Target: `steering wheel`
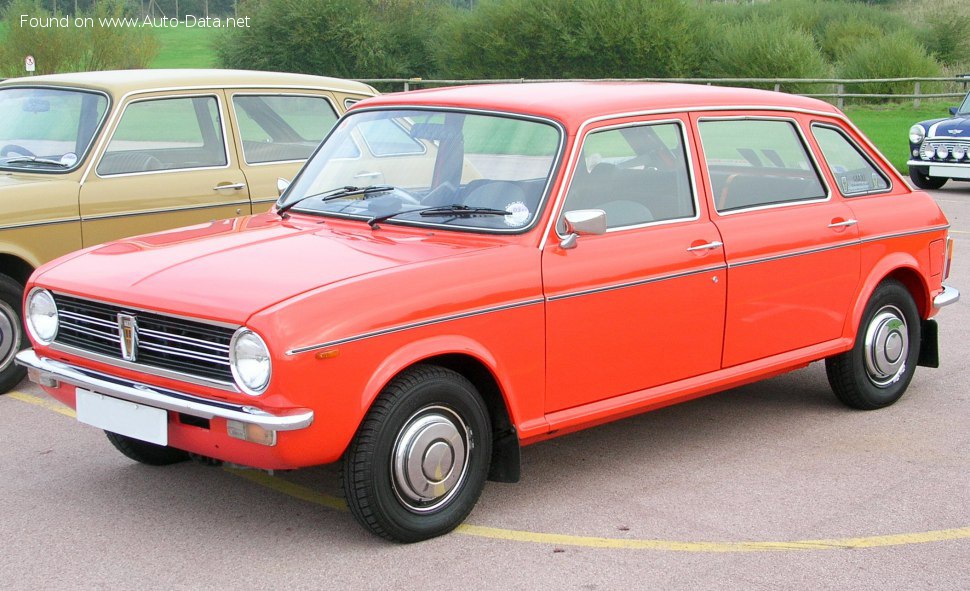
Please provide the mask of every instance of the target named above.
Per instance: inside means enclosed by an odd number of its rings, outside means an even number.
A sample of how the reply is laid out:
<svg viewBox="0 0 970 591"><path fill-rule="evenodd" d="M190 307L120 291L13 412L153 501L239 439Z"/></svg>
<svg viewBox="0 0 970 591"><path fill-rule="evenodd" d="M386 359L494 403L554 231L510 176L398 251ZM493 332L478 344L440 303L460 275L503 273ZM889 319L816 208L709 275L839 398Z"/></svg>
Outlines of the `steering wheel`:
<svg viewBox="0 0 970 591"><path fill-rule="evenodd" d="M12 153L15 153L20 155L25 156L35 157L37 155L25 148L19 145L15 144L8 144L0 148L0 157L5 157Z"/></svg>

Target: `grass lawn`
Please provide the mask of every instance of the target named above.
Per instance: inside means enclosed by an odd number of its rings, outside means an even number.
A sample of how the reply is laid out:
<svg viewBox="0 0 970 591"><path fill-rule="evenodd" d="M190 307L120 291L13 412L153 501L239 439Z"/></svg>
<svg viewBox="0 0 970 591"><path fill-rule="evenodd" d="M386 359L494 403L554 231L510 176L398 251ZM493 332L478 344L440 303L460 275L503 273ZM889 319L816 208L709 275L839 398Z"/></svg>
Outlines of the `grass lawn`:
<svg viewBox="0 0 970 591"><path fill-rule="evenodd" d="M153 68L212 68L218 66L218 61L212 44L222 32L218 30L202 28L188 28L181 26L176 28L155 29L155 33L159 42L159 53L149 66Z"/></svg>
<svg viewBox="0 0 970 591"><path fill-rule="evenodd" d="M906 163L909 157L908 131L913 124L923 120L949 117L949 107L958 105L960 100L955 98L947 101L924 101L919 109L914 108L911 103L883 106L847 106L845 110L846 115L868 136L901 173L906 174L908 170Z"/></svg>

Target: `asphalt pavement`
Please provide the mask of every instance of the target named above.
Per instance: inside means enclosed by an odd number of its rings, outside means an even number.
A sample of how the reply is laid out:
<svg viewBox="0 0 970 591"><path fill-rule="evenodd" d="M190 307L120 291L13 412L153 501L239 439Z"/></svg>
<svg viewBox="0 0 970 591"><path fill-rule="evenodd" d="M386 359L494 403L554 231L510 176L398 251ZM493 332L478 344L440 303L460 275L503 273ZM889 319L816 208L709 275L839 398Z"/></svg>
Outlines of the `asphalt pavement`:
<svg viewBox="0 0 970 591"><path fill-rule="evenodd" d="M949 217L956 248L950 282L965 299L939 313L942 366L938 369L919 368L907 394L891 408L869 412L847 410L831 395L821 363L773 379L525 448L520 484L488 483L480 502L464 526L452 534L414 545L397 545L377 539L358 527L342 504L338 470L327 467L273 475L186 463L163 468L136 465L114 450L101 432L77 423L66 409L27 381L0 399L0 586L13 589L691 589L970 589L970 375L970 184L952 184L933 193Z"/></svg>

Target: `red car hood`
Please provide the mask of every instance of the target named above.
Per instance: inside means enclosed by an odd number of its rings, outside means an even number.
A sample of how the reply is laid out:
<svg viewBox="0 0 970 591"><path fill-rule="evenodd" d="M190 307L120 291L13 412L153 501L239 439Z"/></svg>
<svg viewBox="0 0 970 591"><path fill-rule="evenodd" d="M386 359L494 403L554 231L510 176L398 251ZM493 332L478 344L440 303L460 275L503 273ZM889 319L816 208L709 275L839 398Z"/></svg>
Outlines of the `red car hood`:
<svg viewBox="0 0 970 591"><path fill-rule="evenodd" d="M261 214L116 241L64 257L40 269L34 282L56 291L153 310L242 324L255 312L301 293L362 275L487 247L490 243L465 234L460 244L435 236L391 229L372 231L361 225L294 217L284 221L274 214Z"/></svg>

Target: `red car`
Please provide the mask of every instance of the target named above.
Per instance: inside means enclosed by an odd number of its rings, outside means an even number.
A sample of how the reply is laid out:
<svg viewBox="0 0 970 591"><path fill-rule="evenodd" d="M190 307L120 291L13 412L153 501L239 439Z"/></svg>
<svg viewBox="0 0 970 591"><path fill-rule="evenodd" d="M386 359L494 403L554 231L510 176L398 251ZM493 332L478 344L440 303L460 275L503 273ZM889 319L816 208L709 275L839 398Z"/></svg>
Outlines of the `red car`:
<svg viewBox="0 0 970 591"><path fill-rule="evenodd" d="M341 120L269 213L113 242L74 253L36 270L27 288L25 315L34 348L17 356L35 382L77 411L78 420L102 428L119 451L140 463L165 464L198 456L275 471L342 461L348 505L361 524L385 538L414 542L450 531L469 514L487 479L517 481L520 446L786 372L823 359L835 395L851 408L888 407L904 393L918 365L938 365L936 312L960 296L945 284L952 252L947 219L928 194L913 190L840 112L824 102L772 92L669 84L568 83L474 86L381 96L362 102Z"/></svg>

